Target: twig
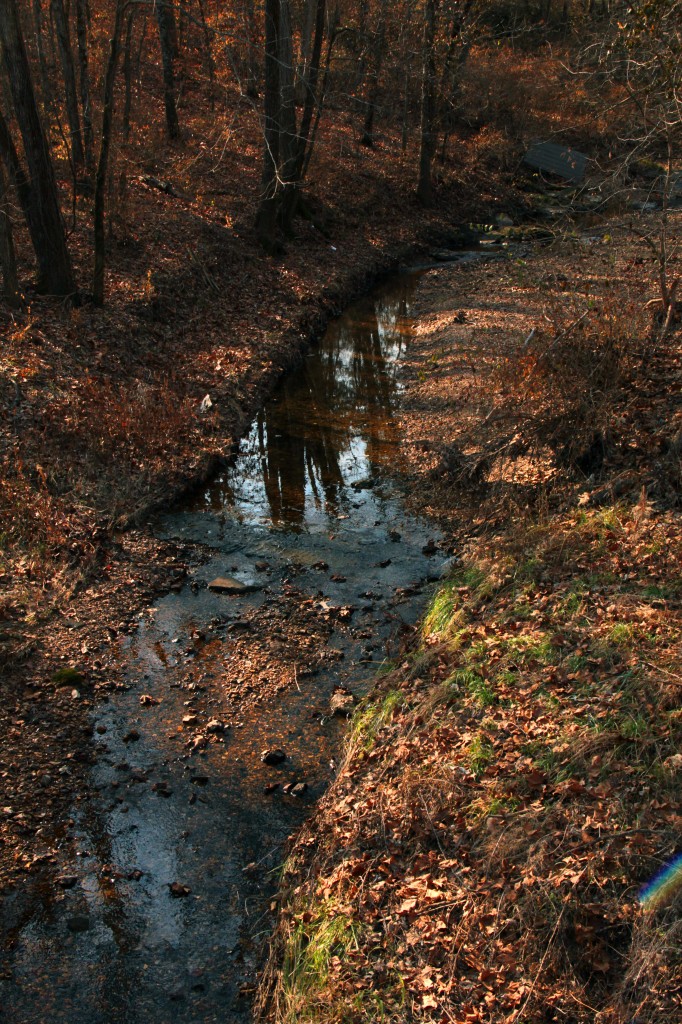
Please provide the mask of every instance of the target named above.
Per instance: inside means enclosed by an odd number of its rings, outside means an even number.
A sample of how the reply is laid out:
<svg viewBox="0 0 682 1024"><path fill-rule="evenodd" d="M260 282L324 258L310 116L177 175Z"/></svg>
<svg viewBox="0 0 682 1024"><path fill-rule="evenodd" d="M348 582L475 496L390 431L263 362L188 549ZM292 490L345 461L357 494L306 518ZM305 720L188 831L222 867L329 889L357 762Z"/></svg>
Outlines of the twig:
<svg viewBox="0 0 682 1024"><path fill-rule="evenodd" d="M515 1024L524 1012L532 996L552 946L555 937L565 912L567 904L565 903L557 920L551 935L547 943L545 951L525 1001L513 1018L511 1024Z"/></svg>
<svg viewBox="0 0 682 1024"><path fill-rule="evenodd" d="M526 379L527 380L535 373L542 358L546 357L560 340L568 334L584 320L589 314L589 309L585 311L554 337L544 352L538 355ZM493 413L499 409L501 403L495 403L483 421L484 424L488 423ZM524 349L528 346L535 332L535 328L533 328L520 348Z"/></svg>

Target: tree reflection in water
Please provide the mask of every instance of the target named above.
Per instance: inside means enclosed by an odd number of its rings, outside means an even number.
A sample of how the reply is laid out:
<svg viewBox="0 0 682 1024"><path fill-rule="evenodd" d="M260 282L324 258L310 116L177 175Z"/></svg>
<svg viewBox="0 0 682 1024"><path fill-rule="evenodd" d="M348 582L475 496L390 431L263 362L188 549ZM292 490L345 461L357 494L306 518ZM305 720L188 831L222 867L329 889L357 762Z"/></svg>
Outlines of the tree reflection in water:
<svg viewBox="0 0 682 1024"><path fill-rule="evenodd" d="M393 414L396 366L404 344L408 328L405 322L414 279L398 280L394 289L378 298L370 296L350 309L343 317L331 324L318 348L312 352L299 371L293 374L258 415L254 440L256 444L265 495L273 525L299 529L304 525L309 504L332 518L343 513L347 487L372 473L372 468L390 463L395 470L397 435Z"/></svg>

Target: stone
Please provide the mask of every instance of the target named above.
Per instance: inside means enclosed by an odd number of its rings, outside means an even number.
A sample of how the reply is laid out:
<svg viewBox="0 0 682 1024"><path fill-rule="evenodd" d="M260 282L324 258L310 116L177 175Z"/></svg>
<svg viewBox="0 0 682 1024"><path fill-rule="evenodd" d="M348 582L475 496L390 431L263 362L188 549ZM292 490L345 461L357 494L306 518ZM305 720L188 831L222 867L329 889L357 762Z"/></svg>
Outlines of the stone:
<svg viewBox="0 0 682 1024"><path fill-rule="evenodd" d="M259 589L256 585L250 584L246 584L232 577L218 577L208 583L208 590L218 593L238 594L252 592Z"/></svg>
<svg viewBox="0 0 682 1024"><path fill-rule="evenodd" d="M217 719L210 719L205 728L206 732L214 734L221 733L225 731L227 727L223 722Z"/></svg>
<svg viewBox="0 0 682 1024"><path fill-rule="evenodd" d="M172 790L170 787L168 782L164 781L153 783L152 787L152 791L164 797L170 797L172 794Z"/></svg>
<svg viewBox="0 0 682 1024"><path fill-rule="evenodd" d="M58 875L55 880L57 885L64 889L71 889L78 883L78 876L74 875L62 874L64 875Z"/></svg>
<svg viewBox="0 0 682 1024"><path fill-rule="evenodd" d="M279 787L281 783L275 782L266 784L263 791L265 795L270 795L276 791Z"/></svg>
<svg viewBox="0 0 682 1024"><path fill-rule="evenodd" d="M559 177L577 184L584 179L588 159L586 155L568 146L540 142L532 145L524 157L524 162L536 169L554 174Z"/></svg>
<svg viewBox="0 0 682 1024"><path fill-rule="evenodd" d="M168 884L171 896L175 898L183 898L189 896L191 893L191 889L187 886L176 881Z"/></svg>
<svg viewBox="0 0 682 1024"><path fill-rule="evenodd" d="M344 686L339 685L335 687L330 699L330 709L332 714L340 716L347 717L351 714L355 702L355 698L352 692Z"/></svg>
<svg viewBox="0 0 682 1024"><path fill-rule="evenodd" d="M454 556L445 560L440 567L439 572L439 579L446 579L453 574L461 564L461 559L456 556Z"/></svg>
<svg viewBox="0 0 682 1024"><path fill-rule="evenodd" d="M129 730L127 734L122 738L125 743L138 741L140 738L140 734L138 730L133 728L134 729Z"/></svg>
<svg viewBox="0 0 682 1024"><path fill-rule="evenodd" d="M290 795L300 798L307 792L308 786L306 782L301 782L293 785L290 790Z"/></svg>
<svg viewBox="0 0 682 1024"><path fill-rule="evenodd" d="M67 919L67 927L71 932L78 933L82 933L91 929L91 920L87 915L81 914L77 914Z"/></svg>
<svg viewBox="0 0 682 1024"><path fill-rule="evenodd" d="M265 764L271 766L276 766L282 763L286 760L287 756L283 750L277 748L275 749L263 751L261 755L261 761Z"/></svg>

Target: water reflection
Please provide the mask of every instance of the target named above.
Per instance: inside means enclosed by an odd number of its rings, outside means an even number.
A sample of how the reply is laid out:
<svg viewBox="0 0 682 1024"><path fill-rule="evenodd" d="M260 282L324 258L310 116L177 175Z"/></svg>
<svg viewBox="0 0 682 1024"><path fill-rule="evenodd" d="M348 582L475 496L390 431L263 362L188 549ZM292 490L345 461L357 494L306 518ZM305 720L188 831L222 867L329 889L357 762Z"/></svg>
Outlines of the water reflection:
<svg viewBox="0 0 682 1024"><path fill-rule="evenodd" d="M156 525L163 535L201 543L210 560L196 564L187 587L159 598L118 650L126 687L97 706L97 755L87 799L76 800L57 869L78 882L65 890L47 883L18 921L3 950L9 966L0 975L0 1018L11 1024L100 1024L103 1020L131 1024L243 1024L252 1018L248 998L255 974L258 951L286 837L296 831L331 779L330 758L337 757L344 724L329 715L331 693L340 684L362 695L370 683L371 666L398 649L402 627L416 622L422 584L435 568L424 546L434 527L406 513L393 479L401 468L394 414L397 364L409 334L408 315L416 278L405 276L355 306L329 328L323 341L257 418L233 468L193 502L168 514ZM214 577L228 574L256 581L256 588L238 596L215 593L204 585ZM287 751L287 763L273 775L259 753L278 745ZM227 724L226 731L194 749L192 741L216 717ZM303 802L284 793L283 782L305 781L310 788ZM186 898L176 899L168 887L176 880L189 888ZM274 779L282 785L275 796L264 788Z"/></svg>
<svg viewBox="0 0 682 1024"><path fill-rule="evenodd" d="M214 509L230 505L240 518L295 531L328 526L330 521L346 515L353 492L347 490L383 467L397 470L398 439L393 415L397 364L406 342L409 305L416 283L415 275L406 276L353 308L353 316L343 315L329 327L320 346L297 373L286 380L255 421L235 466L214 482L203 500Z"/></svg>

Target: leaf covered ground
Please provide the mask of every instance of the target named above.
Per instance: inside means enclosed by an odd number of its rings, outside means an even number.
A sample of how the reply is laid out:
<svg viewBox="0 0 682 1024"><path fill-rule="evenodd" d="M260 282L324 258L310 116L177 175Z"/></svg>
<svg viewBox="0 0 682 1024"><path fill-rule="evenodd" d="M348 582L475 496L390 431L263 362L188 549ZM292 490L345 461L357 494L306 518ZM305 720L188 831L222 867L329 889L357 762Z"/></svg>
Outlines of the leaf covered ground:
<svg viewBox="0 0 682 1024"><path fill-rule="evenodd" d="M253 228L259 184L261 146L257 113L236 95L230 147L198 91L187 88L183 115L192 128L180 144L165 142L160 108L115 155L117 188L111 198L105 309L71 305L32 292L29 240L16 224L20 276L27 286L24 310L0 309L0 776L5 790L0 819L0 885L8 888L45 864L91 759L89 710L116 681L111 652L117 637L133 628L138 611L186 571L188 555L157 544L143 528L151 511L199 484L227 458L265 396L329 319L382 272L424 245L449 238L467 216L476 220L506 192L492 180L460 184L443 191L439 208L424 212L413 197L412 157L399 157L401 141L395 132L370 152L358 146L352 122L321 138L308 192L319 222L297 221L285 254L274 260L259 249ZM71 246L80 283L89 281L91 255L88 197L78 196ZM86 689L58 677L63 667L73 667ZM146 183L150 177L173 184L172 195ZM65 192L69 167L58 163ZM161 72L153 67L147 72L153 84Z"/></svg>
<svg viewBox="0 0 682 1024"><path fill-rule="evenodd" d="M682 1014L680 887L646 888L680 853L681 706L680 367L679 335L660 343L660 325L651 321L649 268L633 238L608 227L478 268L435 270L421 281L414 340L405 362L402 423L414 475L412 494L449 528L456 561L433 595L417 641L380 678L352 724L345 767L286 863L278 927L259 997L262 1017L279 1022L448 1021L518 1024L543 1021L670 1022Z"/></svg>

